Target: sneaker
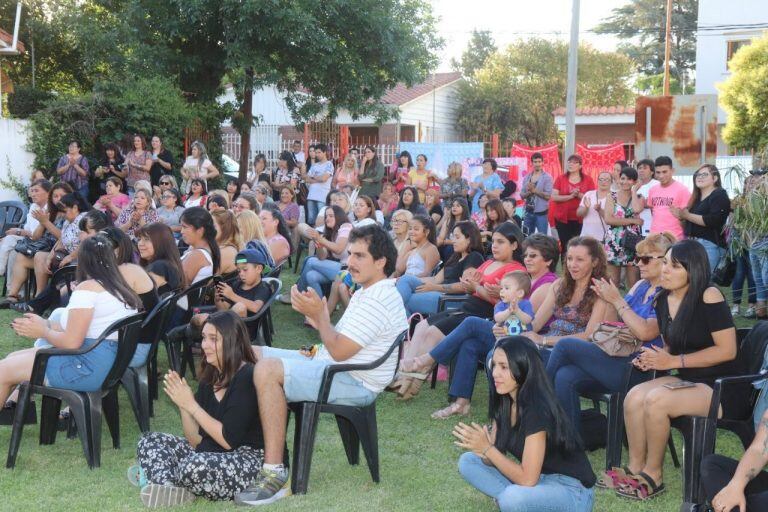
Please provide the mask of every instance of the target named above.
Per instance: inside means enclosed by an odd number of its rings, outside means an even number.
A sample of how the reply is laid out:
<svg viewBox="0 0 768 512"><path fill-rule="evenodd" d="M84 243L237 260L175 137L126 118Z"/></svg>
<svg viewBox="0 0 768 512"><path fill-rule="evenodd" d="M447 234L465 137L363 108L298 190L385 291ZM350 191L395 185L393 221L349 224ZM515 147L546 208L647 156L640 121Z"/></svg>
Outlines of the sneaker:
<svg viewBox="0 0 768 512"><path fill-rule="evenodd" d="M140 465L134 465L129 467L127 471L127 478L131 484L140 488L144 488L148 483L146 476L143 470Z"/></svg>
<svg viewBox="0 0 768 512"><path fill-rule="evenodd" d="M277 301L278 301L283 304L290 305L292 304L290 294L278 294L277 298L276 296Z"/></svg>
<svg viewBox="0 0 768 512"><path fill-rule="evenodd" d="M748 306L748 307L744 312L742 316L747 319L752 319L756 318L756 310L754 306Z"/></svg>
<svg viewBox="0 0 768 512"><path fill-rule="evenodd" d="M186 488L167 484L156 484L152 483L142 488L140 495L142 501L146 508L150 508L171 507L190 503L195 500L196 496Z"/></svg>
<svg viewBox="0 0 768 512"><path fill-rule="evenodd" d="M731 307L731 315L734 316L738 316L739 314L739 309L740 309L738 304L733 304Z"/></svg>
<svg viewBox="0 0 768 512"><path fill-rule="evenodd" d="M261 469L254 483L243 491L235 495L235 504L240 505L248 505L252 506L265 505L272 503L282 498L291 494L287 469L281 472L265 469Z"/></svg>

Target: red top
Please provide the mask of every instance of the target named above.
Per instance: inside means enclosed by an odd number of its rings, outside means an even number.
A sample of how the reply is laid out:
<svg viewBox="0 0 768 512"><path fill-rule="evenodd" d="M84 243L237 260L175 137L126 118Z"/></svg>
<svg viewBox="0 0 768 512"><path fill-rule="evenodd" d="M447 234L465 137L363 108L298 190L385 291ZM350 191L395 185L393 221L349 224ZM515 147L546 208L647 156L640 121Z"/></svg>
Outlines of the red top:
<svg viewBox="0 0 768 512"><path fill-rule="evenodd" d="M577 216L576 212L579 206L581 200L577 197L564 202L559 202L551 201L555 221L563 222L577 221L581 224L582 219ZM580 182L576 184L570 183L567 174L560 175L554 182L553 189L558 190L561 195L566 195L573 190L577 189L583 194L596 188L594 182L591 177L582 173L582 178Z"/></svg>
<svg viewBox="0 0 768 512"><path fill-rule="evenodd" d="M517 261L513 261L499 267L493 272L486 274L485 270L496 260L490 259L486 261L477 269L482 275L478 286L482 286L486 284L494 285L498 285L499 282L504 275L510 272L517 271L526 271L525 267ZM474 296L481 298L476 292ZM493 300L494 305L499 300Z"/></svg>

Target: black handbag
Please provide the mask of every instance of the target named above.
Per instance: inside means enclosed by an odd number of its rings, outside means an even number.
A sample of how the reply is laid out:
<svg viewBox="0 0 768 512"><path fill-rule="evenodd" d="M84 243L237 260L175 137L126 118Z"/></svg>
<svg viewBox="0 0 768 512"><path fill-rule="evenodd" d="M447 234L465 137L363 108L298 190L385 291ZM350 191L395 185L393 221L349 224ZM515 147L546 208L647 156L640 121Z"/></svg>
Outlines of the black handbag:
<svg viewBox="0 0 768 512"><path fill-rule="evenodd" d="M29 237L25 237L17 242L14 248L15 251L30 258L34 257L36 253L41 251L46 252L50 251L54 246L56 239L47 234L36 240L34 240Z"/></svg>
<svg viewBox="0 0 768 512"><path fill-rule="evenodd" d="M720 259L712 274L712 281L719 286L727 287L731 285L736 272L736 262L727 254L720 258Z"/></svg>
<svg viewBox="0 0 768 512"><path fill-rule="evenodd" d="M635 253L637 244L643 240L643 236L634 231L626 230L621 240L621 245L624 249L626 253Z"/></svg>

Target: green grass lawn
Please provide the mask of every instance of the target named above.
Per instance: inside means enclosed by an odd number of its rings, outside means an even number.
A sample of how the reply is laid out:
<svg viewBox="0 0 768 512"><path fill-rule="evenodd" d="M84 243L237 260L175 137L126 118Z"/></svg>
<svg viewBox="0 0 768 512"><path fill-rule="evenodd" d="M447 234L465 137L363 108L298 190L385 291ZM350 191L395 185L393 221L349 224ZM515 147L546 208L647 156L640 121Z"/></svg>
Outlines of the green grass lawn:
<svg viewBox="0 0 768 512"><path fill-rule="evenodd" d="M322 414L315 448L308 495L284 499L270 507L275 510L343 510L347 511L398 510L495 510L493 502L466 484L457 472L457 459L461 452L452 443L451 429L455 421L432 420L428 414L447 403L447 383L439 383L434 391L425 386L417 398L407 403L396 402L392 394L385 393L378 399L378 419L381 483L373 484L365 462L358 466L348 466L334 418ZM26 511L49 510L138 510L142 508L137 489L128 483L125 470L135 462L135 447L140 434L125 395L121 390L121 449L113 450L106 423L103 428L101 469L88 470L79 440L67 440L62 432L53 446L38 446L38 425L26 427L15 470L0 469L0 510ZM644 506L618 498L612 492L597 490L595 511L676 511L681 501L681 472L673 467L668 455L665 471L668 492ZM303 327L301 317L287 306L275 305L274 312L276 331L275 346L294 348L317 340L313 332ZM155 405L151 429L182 435L178 411L164 395ZM7 326L16 313L1 311L0 356L31 345L30 341L16 336ZM475 395L477 399L472 420L482 422L487 406L487 385L484 378L478 378ZM736 437L722 434L718 440L718 452L737 457L742 453ZM228 510L236 508L230 503L214 503L199 500L182 510ZM590 453L593 469L601 470L604 463L604 449ZM6 450L10 436L10 426L0 426L0 447ZM289 274L283 278L285 287L295 282L295 275ZM675 433L675 441L682 459L682 439ZM164 369L168 363L162 350L159 362ZM291 425L288 440L290 449L293 429Z"/></svg>

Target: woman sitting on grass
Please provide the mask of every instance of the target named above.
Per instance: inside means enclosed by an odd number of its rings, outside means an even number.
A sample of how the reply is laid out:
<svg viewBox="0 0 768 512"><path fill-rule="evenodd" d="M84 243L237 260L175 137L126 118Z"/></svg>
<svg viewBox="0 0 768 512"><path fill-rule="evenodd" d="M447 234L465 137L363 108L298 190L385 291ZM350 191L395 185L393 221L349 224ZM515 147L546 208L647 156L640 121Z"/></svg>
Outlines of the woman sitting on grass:
<svg viewBox="0 0 768 512"><path fill-rule="evenodd" d="M31 313L15 319L11 325L17 335L37 339L36 347L13 352L0 362L0 403L5 403L13 387L22 382L30 379L37 346L46 345L62 349L84 349L92 346L107 327L117 321L134 314L142 307L141 301L120 273L111 242L102 235L97 235L82 241L76 279L80 283L74 290L68 304L56 323ZM98 390L112 367L117 353L117 332L89 352L76 356L54 356L48 360L45 378L49 386L77 391L90 392Z"/></svg>
<svg viewBox="0 0 768 512"><path fill-rule="evenodd" d="M204 355L198 375L200 384L195 394L190 387L175 371L169 371L164 378L164 391L180 411L184 437L156 432L145 433L139 441L137 449L138 465L128 470L131 483L141 487L141 499L146 507L174 506L189 503L199 496L212 500L230 500L254 481L263 464L264 439L259 418L258 400L252 383L255 360L245 325L235 312L221 311L208 316L203 327L202 351Z"/></svg>
<svg viewBox="0 0 768 512"><path fill-rule="evenodd" d="M468 450L459 458L459 472L467 482L496 501L501 512L513 511L542 510L545 504L548 511L576 512L590 512L593 506L595 477L576 431L558 403L545 372L536 347L524 336L513 336L500 339L494 350L491 365L493 384L491 391L491 414L493 421L492 427L460 423L454 429L455 445ZM519 463L507 457L507 453L511 454Z"/></svg>

